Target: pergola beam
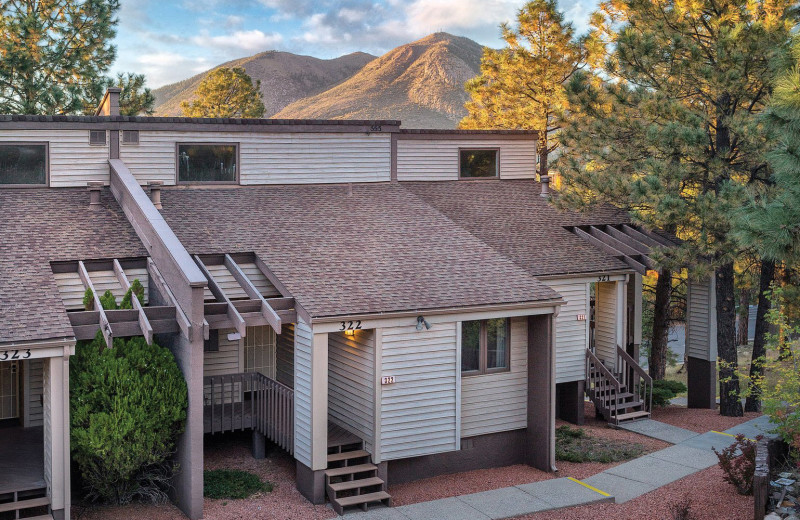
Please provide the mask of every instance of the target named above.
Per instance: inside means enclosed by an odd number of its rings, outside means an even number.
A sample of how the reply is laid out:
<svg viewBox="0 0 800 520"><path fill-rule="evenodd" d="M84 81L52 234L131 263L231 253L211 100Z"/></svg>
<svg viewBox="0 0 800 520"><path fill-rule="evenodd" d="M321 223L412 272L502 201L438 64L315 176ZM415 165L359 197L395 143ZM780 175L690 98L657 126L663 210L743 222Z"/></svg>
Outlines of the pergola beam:
<svg viewBox="0 0 800 520"><path fill-rule="evenodd" d="M78 272L85 289L88 289L92 291L95 310L99 313L100 329L106 342L108 348L113 348L113 339L111 327L107 316L103 308L96 290L91 281L91 279L83 261L78 261Z"/></svg>
<svg viewBox="0 0 800 520"><path fill-rule="evenodd" d="M673 247L677 244L673 244L663 238L648 232L645 230L640 230L623 223L622 228L625 233L642 242L656 248L668 248Z"/></svg>
<svg viewBox="0 0 800 520"><path fill-rule="evenodd" d="M177 303L176 299L153 260L148 257L147 266L150 279L155 285L161 295L166 299L168 304L176 308L176 320L182 333L188 338L192 338L192 326L188 318L182 309Z"/></svg>
<svg viewBox="0 0 800 520"><path fill-rule="evenodd" d="M153 336L154 332L149 320L144 311L144 307L140 301L138 295L132 292L131 295L132 308L138 312L138 322L144 337L148 345L153 344ZM117 259L113 259L113 268L120 284L126 293L131 289L131 285L121 265Z"/></svg>
<svg viewBox="0 0 800 520"><path fill-rule="evenodd" d="M625 233L611 225L605 225L602 230L620 241L637 250L641 255L648 255L652 253L652 248L646 244Z"/></svg>
<svg viewBox="0 0 800 520"><path fill-rule="evenodd" d="M283 297L293 297L293 296L259 256L254 254L254 262L257 267L267 279L271 283L276 287ZM295 300L295 308L298 318L309 324L311 323L311 315Z"/></svg>
<svg viewBox="0 0 800 520"><path fill-rule="evenodd" d="M575 233L600 249L624 262L641 274L646 274L647 268L644 264L632 258L608 243L578 227L573 228Z"/></svg>
<svg viewBox="0 0 800 520"><path fill-rule="evenodd" d="M227 314L228 318L242 338L246 337L246 324L244 319L227 296L224 291L219 285L198 255L194 255L194 259L200 269L208 281L208 288L219 302L227 303ZM204 325L204 333L205 331L205 323Z"/></svg>
<svg viewBox="0 0 800 520"><path fill-rule="evenodd" d="M268 323L274 330L276 334L281 334L281 319L273 308L269 304L238 265L229 254L225 254L224 260L224 264L231 273L235 279L252 300L259 301L261 304L260 311Z"/></svg>

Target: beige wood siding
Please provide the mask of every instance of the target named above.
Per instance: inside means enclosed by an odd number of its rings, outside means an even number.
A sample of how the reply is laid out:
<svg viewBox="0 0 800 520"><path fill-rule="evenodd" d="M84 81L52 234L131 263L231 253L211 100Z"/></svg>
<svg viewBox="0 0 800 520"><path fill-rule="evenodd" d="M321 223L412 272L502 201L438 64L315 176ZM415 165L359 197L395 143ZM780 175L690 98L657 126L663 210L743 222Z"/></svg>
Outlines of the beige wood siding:
<svg viewBox="0 0 800 520"><path fill-rule="evenodd" d="M562 306L556 319L555 330L556 360L556 382L560 383L583 380L585 376L585 352L588 340L589 314L589 283L584 280L564 279L562 280L543 280L548 285L562 296L566 303ZM582 321L577 320L578 315L583 315L587 318Z"/></svg>
<svg viewBox="0 0 800 520"><path fill-rule="evenodd" d="M83 300L85 289L78 272L70 272L66 273L53 273L61 297L67 310L84 310ZM106 270L102 271L90 271L89 275L100 297L107 290L111 290L118 304L123 300L124 292L113 270ZM139 268L125 268L124 272L131 283L137 278L144 288L144 303L148 304L149 279L146 267Z"/></svg>
<svg viewBox="0 0 800 520"><path fill-rule="evenodd" d="M328 378L329 400L329 420L363 439L367 450L373 454L375 394L374 376L375 354L374 329L355 331L354 335L350 336L340 333L329 333L329 371Z"/></svg>
<svg viewBox="0 0 800 520"><path fill-rule="evenodd" d="M688 356L709 361L716 361L717 354L716 347L716 331L714 327L716 320L715 297L713 283L711 279L706 278L699 281L690 278L688 283L687 302L686 351Z"/></svg>
<svg viewBox="0 0 800 520"><path fill-rule="evenodd" d="M597 282L596 287L595 320L595 339L596 355L608 367L613 370L616 360L616 348L618 343L616 322L617 318L617 297L616 282Z"/></svg>
<svg viewBox="0 0 800 520"><path fill-rule="evenodd" d="M24 130L4 129L0 131L0 142L49 142L50 187L62 187L75 186L86 187L88 181L101 181L108 185L110 176L108 162L109 152L108 145L101 146L89 145L89 130Z"/></svg>
<svg viewBox="0 0 800 520"><path fill-rule="evenodd" d="M429 330L417 331L414 325L382 329L382 376L396 376L396 383L381 386L381 456L383 461L450 451L460 449L457 428L457 370L461 369L457 357L456 332L457 322L437 323Z"/></svg>
<svg viewBox="0 0 800 520"><path fill-rule="evenodd" d="M29 385L29 401L26 405L28 409L30 424L31 427L40 426L44 425L44 415L43 411L42 400L44 389L44 364L42 359L38 359L29 361L30 367L28 374L30 380L25 384Z"/></svg>
<svg viewBox="0 0 800 520"><path fill-rule="evenodd" d="M297 460L308 467L312 467L312 439L311 435L312 427L312 354L313 335L310 327L304 323L300 322L295 325L294 364L294 397L295 417L294 438L295 442L294 455Z"/></svg>
<svg viewBox="0 0 800 520"><path fill-rule="evenodd" d="M215 352L205 352L203 360L204 368L204 376L212 376L230 374L234 374L244 372L244 366L240 366L240 340L229 340L227 335L236 331L233 329L222 329L218 331L219 335L219 350Z"/></svg>
<svg viewBox="0 0 800 520"><path fill-rule="evenodd" d="M227 132L171 132L142 130L140 134L140 145L121 145L121 158L141 184L157 179L167 184L174 184L176 179L176 143L191 142L239 143L239 163L241 184L289 184L387 181L390 177L391 161L390 134L384 133L365 134L355 133L249 133Z"/></svg>
<svg viewBox="0 0 800 520"><path fill-rule="evenodd" d="M528 371L527 318L511 318L511 334L510 371L506 372L473 376L461 376L461 438L523 428L527 428L527 389Z"/></svg>
<svg viewBox="0 0 800 520"><path fill-rule="evenodd" d="M397 143L397 168L398 180L417 181L430 181L455 180L459 178L459 148L499 148L500 177L504 179L535 178L536 165L536 141L530 140L493 138L488 136L480 140L430 139L420 140L416 139L408 140L400 139Z"/></svg>
<svg viewBox="0 0 800 520"><path fill-rule="evenodd" d="M283 324L281 330L281 334L276 337L276 380L290 388L294 386L294 324Z"/></svg>

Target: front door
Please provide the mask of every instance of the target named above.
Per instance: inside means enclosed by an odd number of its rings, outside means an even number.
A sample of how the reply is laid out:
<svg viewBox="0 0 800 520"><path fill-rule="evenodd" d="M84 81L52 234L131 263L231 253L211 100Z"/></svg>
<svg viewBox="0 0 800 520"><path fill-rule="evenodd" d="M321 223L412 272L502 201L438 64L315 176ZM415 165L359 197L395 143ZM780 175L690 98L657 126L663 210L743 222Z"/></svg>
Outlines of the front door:
<svg viewBox="0 0 800 520"><path fill-rule="evenodd" d="M0 362L0 420L15 419L19 418L19 397L18 393L19 385L19 370L20 366L16 360L9 362Z"/></svg>

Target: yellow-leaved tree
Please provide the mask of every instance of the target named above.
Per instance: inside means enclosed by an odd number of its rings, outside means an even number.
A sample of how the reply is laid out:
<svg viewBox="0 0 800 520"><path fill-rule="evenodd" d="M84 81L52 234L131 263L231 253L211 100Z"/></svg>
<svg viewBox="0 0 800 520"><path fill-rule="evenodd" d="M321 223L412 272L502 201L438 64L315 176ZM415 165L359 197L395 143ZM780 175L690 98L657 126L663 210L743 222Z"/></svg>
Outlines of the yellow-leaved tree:
<svg viewBox="0 0 800 520"><path fill-rule="evenodd" d="M481 63L481 74L466 83L466 89L472 98L465 104L469 114L459 123L461 129L527 129L539 131L539 175L548 175L548 155L558 148L559 119L569 108L564 85L582 66L585 59L585 51L581 40L575 38L572 25L565 22L563 14L559 11L555 0L532 0L518 10L516 27L506 24L501 25L502 36L508 46L498 50L485 48Z"/></svg>
<svg viewBox="0 0 800 520"><path fill-rule="evenodd" d="M260 81L253 82L251 77L241 68L231 68L221 67L211 72L200 84L195 92L196 99L192 103L184 102L180 104L184 117L231 118L259 118L264 115L265 110L260 89Z"/></svg>

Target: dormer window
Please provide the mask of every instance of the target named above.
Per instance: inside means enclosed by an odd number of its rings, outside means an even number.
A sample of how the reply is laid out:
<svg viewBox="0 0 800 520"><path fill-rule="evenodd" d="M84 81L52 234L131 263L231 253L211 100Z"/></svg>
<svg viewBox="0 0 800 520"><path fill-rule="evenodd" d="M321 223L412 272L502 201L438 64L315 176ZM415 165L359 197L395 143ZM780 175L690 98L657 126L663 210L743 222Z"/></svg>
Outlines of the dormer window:
<svg viewBox="0 0 800 520"><path fill-rule="evenodd" d="M238 179L238 144L177 144L178 183L236 183Z"/></svg>
<svg viewBox="0 0 800 520"><path fill-rule="evenodd" d="M0 143L0 186L46 186L48 181L48 146L44 143Z"/></svg>
<svg viewBox="0 0 800 520"><path fill-rule="evenodd" d="M460 178L495 178L499 176L498 159L499 150L495 149L460 149L459 164L459 174Z"/></svg>

